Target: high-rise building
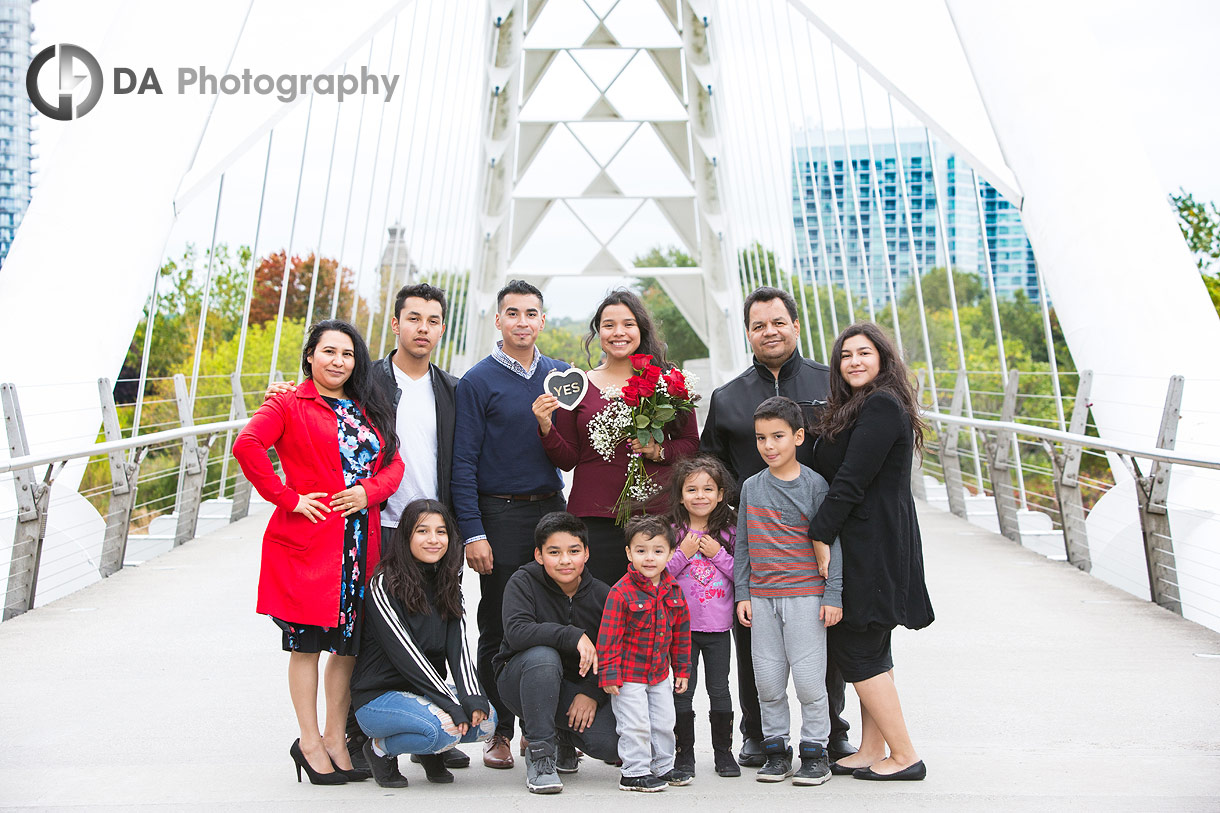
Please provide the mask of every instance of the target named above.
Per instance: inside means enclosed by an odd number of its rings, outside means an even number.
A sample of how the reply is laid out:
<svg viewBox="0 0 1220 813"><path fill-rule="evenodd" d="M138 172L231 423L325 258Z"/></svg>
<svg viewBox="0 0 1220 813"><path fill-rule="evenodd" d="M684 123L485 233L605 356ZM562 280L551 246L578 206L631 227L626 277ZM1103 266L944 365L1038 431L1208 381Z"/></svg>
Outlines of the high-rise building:
<svg viewBox="0 0 1220 813"><path fill-rule="evenodd" d="M811 280L813 268L821 285L827 278L862 299L870 295L877 306L888 302L887 268L899 297L909 284L913 268L922 273L949 262L955 270L984 274L983 241L969 167L947 150L937 149L934 167L923 131L899 131L897 149L889 131L873 131L871 158L868 139L863 131L848 131L845 148L843 133L797 132L792 187L797 262L804 279ZM1020 213L981 177L979 183L987 247L998 296L1005 297L1022 290L1032 300L1039 298L1033 252L1021 224ZM938 234L938 190L943 203L944 236Z"/></svg>
<svg viewBox="0 0 1220 813"><path fill-rule="evenodd" d="M0 0L0 264L7 255L17 228L30 202L32 190L31 160L32 156L32 125L33 109L25 88L25 74L32 58L32 43L31 0Z"/></svg>

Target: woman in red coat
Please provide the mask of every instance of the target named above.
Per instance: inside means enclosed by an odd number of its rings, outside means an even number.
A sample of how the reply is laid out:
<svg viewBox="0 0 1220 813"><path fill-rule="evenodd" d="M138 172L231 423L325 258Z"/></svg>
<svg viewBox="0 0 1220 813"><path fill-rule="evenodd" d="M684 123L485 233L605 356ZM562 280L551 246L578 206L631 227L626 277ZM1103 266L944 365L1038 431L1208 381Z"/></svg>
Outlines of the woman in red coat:
<svg viewBox="0 0 1220 813"><path fill-rule="evenodd" d="M299 776L303 768L314 784L334 784L368 778L368 773L352 770L345 733L350 695L350 680L359 643L365 576L378 563L380 534L378 505L396 490L405 469L396 449L395 415L369 377L371 363L366 345L353 325L330 319L312 327L302 352L305 381L293 391L276 395L262 405L236 439L232 452L258 493L277 507L264 534L257 611L270 615L283 632L283 648L289 652L289 687L301 734L290 750ZM320 732L317 714L319 652L329 652L325 670L326 722ZM267 455L275 447L285 476L281 482Z"/></svg>

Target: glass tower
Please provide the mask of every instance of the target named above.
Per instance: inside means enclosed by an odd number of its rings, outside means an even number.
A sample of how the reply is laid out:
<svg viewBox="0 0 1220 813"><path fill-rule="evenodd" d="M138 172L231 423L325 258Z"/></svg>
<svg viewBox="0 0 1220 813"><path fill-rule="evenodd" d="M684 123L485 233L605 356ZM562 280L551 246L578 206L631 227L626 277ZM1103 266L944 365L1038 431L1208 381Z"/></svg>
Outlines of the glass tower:
<svg viewBox="0 0 1220 813"><path fill-rule="evenodd" d="M31 0L0 0L0 265L7 255L17 228L30 202L32 190L31 162L32 154L32 106L25 89L25 74L32 58L32 43Z"/></svg>
<svg viewBox="0 0 1220 813"><path fill-rule="evenodd" d="M1011 297L1018 289L1036 302L1038 295L1033 252L1022 226L1019 211L984 180L979 181L985 231L979 229L979 208L972 191L969 167L938 144L934 164L923 131L899 131L897 150L890 131L872 132L872 158L864 131L828 132L824 142L820 132L796 133L792 188L797 260L803 279L810 281L812 268L823 285L827 274L836 286L843 286L862 299L871 290L875 306L887 303L886 261L898 296L907 288L914 268L923 273L946 264L945 251L954 270L982 274L987 269L982 255L984 234L998 296ZM942 200L945 236L938 235L938 192Z"/></svg>

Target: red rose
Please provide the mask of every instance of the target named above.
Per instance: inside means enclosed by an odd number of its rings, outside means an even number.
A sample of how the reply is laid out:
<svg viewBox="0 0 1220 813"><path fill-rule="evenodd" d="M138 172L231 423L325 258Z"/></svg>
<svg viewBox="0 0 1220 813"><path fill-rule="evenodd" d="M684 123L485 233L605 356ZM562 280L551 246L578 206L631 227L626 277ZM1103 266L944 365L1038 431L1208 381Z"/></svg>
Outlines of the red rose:
<svg viewBox="0 0 1220 813"><path fill-rule="evenodd" d="M682 400L688 400L690 396L685 384L685 380L681 373L676 368L664 376L666 384L667 392L674 398Z"/></svg>
<svg viewBox="0 0 1220 813"><path fill-rule="evenodd" d="M645 380L636 386L639 395L644 398L650 397L654 395L656 391L656 383L653 381Z"/></svg>
<svg viewBox="0 0 1220 813"><path fill-rule="evenodd" d="M630 384L622 388L621 392L623 401L629 406L634 407L638 406L640 402L639 398L640 394L638 388Z"/></svg>
<svg viewBox="0 0 1220 813"><path fill-rule="evenodd" d="M647 354L635 354L631 356L631 361L633 369L638 370L644 370L649 366L652 360L652 356Z"/></svg>
<svg viewBox="0 0 1220 813"><path fill-rule="evenodd" d="M643 378L654 386L661 376L661 369L655 365L649 365L646 369Z"/></svg>

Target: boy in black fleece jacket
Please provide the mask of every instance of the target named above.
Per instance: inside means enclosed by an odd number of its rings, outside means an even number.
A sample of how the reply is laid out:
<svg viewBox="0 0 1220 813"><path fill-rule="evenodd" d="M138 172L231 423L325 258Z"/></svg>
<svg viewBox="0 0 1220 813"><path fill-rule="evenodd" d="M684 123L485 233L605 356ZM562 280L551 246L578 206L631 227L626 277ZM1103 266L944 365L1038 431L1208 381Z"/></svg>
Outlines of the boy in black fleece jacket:
<svg viewBox="0 0 1220 813"><path fill-rule="evenodd" d="M522 720L523 735L527 741L527 787L534 793L557 793L563 789L557 773L577 771L576 748L598 759L616 760L618 740L615 721L604 691L598 688L596 639L609 587L591 576L584 568L588 559L587 530L583 522L567 512L553 512L541 518L535 532L535 562L524 565L509 579L503 598L503 643L493 662L502 701Z"/></svg>

